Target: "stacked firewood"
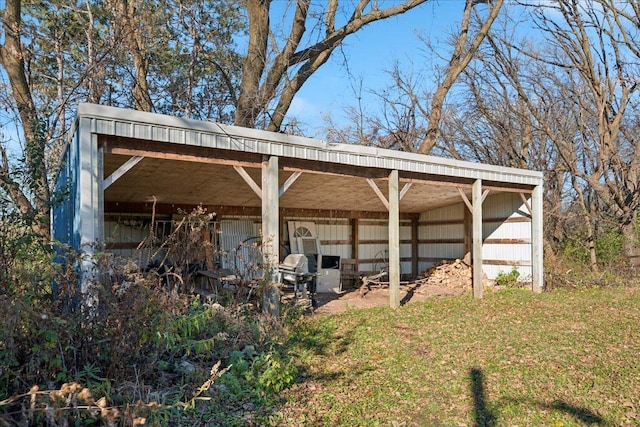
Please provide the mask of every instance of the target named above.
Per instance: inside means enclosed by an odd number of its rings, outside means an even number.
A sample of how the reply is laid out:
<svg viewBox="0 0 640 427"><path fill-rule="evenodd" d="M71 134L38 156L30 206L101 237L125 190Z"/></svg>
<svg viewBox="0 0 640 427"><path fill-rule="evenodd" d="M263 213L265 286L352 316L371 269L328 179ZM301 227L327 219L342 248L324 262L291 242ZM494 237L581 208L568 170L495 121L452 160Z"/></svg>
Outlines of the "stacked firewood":
<svg viewBox="0 0 640 427"><path fill-rule="evenodd" d="M421 286L416 290L419 292L421 287L428 285L452 288L472 289L472 267L459 258L452 262L444 259L441 264L434 266L420 274L416 281Z"/></svg>

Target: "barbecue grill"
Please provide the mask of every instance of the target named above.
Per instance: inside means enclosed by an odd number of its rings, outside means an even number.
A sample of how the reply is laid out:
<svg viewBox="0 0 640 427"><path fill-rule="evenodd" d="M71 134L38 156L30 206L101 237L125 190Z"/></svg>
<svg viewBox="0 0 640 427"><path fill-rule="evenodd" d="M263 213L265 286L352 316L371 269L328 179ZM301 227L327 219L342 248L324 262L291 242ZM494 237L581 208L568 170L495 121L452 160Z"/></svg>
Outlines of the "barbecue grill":
<svg viewBox="0 0 640 427"><path fill-rule="evenodd" d="M289 254L279 266L279 270L282 279L282 283L288 286L292 286L294 290L294 296L296 300L303 299L310 299L313 307L317 307L315 296L317 282L316 279L317 264L314 257L310 260L303 254Z"/></svg>

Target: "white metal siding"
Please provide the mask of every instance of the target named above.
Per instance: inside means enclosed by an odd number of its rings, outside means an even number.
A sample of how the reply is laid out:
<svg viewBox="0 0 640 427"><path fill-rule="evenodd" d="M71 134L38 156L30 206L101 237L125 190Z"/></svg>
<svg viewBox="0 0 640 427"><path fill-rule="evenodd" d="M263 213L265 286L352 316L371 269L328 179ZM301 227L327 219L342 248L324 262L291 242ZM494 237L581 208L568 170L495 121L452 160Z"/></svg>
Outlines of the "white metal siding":
<svg viewBox="0 0 640 427"><path fill-rule="evenodd" d="M485 264L483 268L488 278L495 279L500 272L509 273L514 267L519 271L521 280L527 281L531 280L531 262L532 258L531 235L531 223L529 219L529 213L519 194L513 193L501 193L488 196L483 205L483 216L488 220L497 220L503 218L509 218L504 222L484 222L483 227L484 239L491 241L491 239L518 239L523 243L492 243L486 242L483 246L483 260L493 260L512 261L513 265L495 265ZM518 222L508 222L513 219Z"/></svg>
<svg viewBox="0 0 640 427"><path fill-rule="evenodd" d="M461 201L461 203L428 211L421 214L419 221L426 224L419 225L418 234L420 240L460 241L464 239L464 218L466 206ZM465 256L463 243L450 243L442 242L440 243L419 243L418 252L420 258L431 258L434 260L426 261L420 261L418 271L424 271L443 260L461 258Z"/></svg>
<svg viewBox="0 0 640 427"><path fill-rule="evenodd" d="M388 267L388 225L381 225L381 220L358 220L358 232L359 242L366 242L364 243L359 243L359 247L358 252L360 261L359 266L359 270L367 272L378 272ZM371 260L366 263L365 260Z"/></svg>
<svg viewBox="0 0 640 427"><path fill-rule="evenodd" d="M246 277L251 276L250 270L261 262L258 249L261 243L261 239L254 225L254 221L250 219L224 219L219 222L219 229L218 240L220 252L220 266L233 271Z"/></svg>
<svg viewBox="0 0 640 427"><path fill-rule="evenodd" d="M341 223L328 223L318 222L317 225L318 236L321 241L332 241L330 242L346 241L350 241L351 225L343 222ZM332 255L339 256L342 258L350 258L351 254L351 244L326 244L322 243L322 253L326 255Z"/></svg>

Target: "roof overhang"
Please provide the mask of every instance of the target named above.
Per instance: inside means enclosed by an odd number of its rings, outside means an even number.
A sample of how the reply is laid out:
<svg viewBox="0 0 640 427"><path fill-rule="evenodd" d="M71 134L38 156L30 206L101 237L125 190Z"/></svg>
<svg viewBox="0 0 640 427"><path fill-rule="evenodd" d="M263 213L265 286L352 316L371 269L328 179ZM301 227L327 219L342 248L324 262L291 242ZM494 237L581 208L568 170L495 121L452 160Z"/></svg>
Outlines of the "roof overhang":
<svg viewBox="0 0 640 427"><path fill-rule="evenodd" d="M91 104L79 104L77 121L86 123L81 127L90 130L103 154L102 161L105 212L129 210L154 201L165 206L186 206L201 205L220 208L259 209L261 205L260 193L262 161L277 155L281 190L280 208L287 210L330 211L382 213L388 211L383 200L388 197L388 177L391 170L398 170L401 192L400 211L405 214L414 214L438 207L461 202L463 193L470 198L472 183L481 179L483 189L529 193L544 180L541 172L481 164L365 146L327 143L319 140L302 137Z"/></svg>

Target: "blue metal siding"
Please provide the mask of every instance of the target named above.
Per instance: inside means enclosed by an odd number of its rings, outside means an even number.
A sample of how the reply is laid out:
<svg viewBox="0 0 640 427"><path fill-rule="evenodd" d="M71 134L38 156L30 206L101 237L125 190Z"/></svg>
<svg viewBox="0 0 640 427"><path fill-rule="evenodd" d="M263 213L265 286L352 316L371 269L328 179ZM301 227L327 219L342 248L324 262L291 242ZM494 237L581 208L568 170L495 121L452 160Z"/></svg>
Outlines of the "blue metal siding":
<svg viewBox="0 0 640 427"><path fill-rule="evenodd" d="M77 172L79 168L78 145L78 135L76 131L68 145L64 156L61 165L54 189L55 193L64 195L63 199L52 207L52 235L53 239L73 249L79 249L80 235L79 231L74 225L76 218L76 213L78 209L77 202L79 195Z"/></svg>

